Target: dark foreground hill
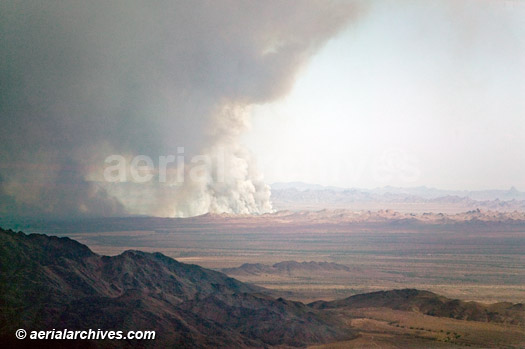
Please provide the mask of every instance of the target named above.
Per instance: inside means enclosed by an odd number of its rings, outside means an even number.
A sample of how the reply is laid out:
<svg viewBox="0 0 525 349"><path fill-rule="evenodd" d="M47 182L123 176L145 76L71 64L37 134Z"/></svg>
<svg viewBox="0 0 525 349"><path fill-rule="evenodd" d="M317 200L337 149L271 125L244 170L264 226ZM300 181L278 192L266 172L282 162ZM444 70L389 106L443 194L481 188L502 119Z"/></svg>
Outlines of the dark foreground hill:
<svg viewBox="0 0 525 349"><path fill-rule="evenodd" d="M399 344L405 347L425 347L465 345L483 347L522 347L525 341L523 304L499 303L488 305L449 299L430 292L410 289L368 293L330 302L318 301L308 305L271 296L264 289L241 282L216 271L182 263L158 253L127 251L115 257L100 256L74 240L37 234L28 235L0 229L0 347L14 347L42 345L88 347L179 347L183 348L302 347L312 344L340 343L343 347ZM78 342L51 340L41 343L29 340L19 341L13 336L18 328L29 330L114 330L119 331L156 330L156 340ZM286 269L340 269L335 264L284 262L272 267Z"/></svg>
<svg viewBox="0 0 525 349"><path fill-rule="evenodd" d="M245 284L218 272L178 262L159 253L128 251L114 257L101 256L93 253L88 247L68 238L59 238L36 234L28 235L0 230L0 343L22 344L13 337L17 328L32 330L70 329L137 330L156 330L156 341L128 342L139 346L216 347L264 347L276 345L293 346L304 346L311 343L321 343L353 338L353 332L340 323L301 303L272 298L264 293L263 289ZM93 342L97 345L122 346L124 342Z"/></svg>
<svg viewBox="0 0 525 349"><path fill-rule="evenodd" d="M442 317L471 321L490 322L524 326L525 324L525 307L523 303L515 304L507 302L494 303L488 305L476 302L468 302L460 300L447 298L428 291L424 291L413 289L403 289L401 290L382 291L352 296L345 299L327 302L319 301L309 304L312 307L316 309L369 308L387 308L395 310L399 310L416 312L431 316Z"/></svg>

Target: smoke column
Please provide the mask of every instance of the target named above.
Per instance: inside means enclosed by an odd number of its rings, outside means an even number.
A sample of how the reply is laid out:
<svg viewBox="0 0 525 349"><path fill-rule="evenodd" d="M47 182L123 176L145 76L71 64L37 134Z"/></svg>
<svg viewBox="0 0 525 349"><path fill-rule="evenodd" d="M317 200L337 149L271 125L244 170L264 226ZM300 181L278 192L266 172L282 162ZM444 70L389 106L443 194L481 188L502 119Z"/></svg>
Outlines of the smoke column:
<svg viewBox="0 0 525 349"><path fill-rule="evenodd" d="M136 213L166 216L190 216L208 212L261 213L271 211L270 190L256 169L248 151L239 143L239 137L249 124L250 106L275 101L289 91L298 72L313 54L350 19L354 11L348 3L333 1L115 1L21 2L8 0L0 3L0 124L0 213L9 216L36 216L55 217L123 215ZM203 166L198 180L190 180L188 175L182 184L160 183L154 179L149 183L105 183L102 177L106 157L116 153L128 158L144 154L156 160L161 155L177 154L178 147L184 147L186 161L198 154L206 154L210 160ZM187 174L197 166L188 162L184 169ZM226 165L218 172L222 160Z"/></svg>

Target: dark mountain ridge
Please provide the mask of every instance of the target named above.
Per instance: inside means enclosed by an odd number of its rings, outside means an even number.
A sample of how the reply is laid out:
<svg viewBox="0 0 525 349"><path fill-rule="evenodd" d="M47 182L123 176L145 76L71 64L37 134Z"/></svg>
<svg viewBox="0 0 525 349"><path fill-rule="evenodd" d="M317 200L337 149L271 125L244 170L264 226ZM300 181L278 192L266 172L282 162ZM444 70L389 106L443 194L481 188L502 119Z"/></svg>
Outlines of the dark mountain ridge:
<svg viewBox="0 0 525 349"><path fill-rule="evenodd" d="M314 302L309 304L312 308L319 309L364 308L388 308L396 310L412 311L421 313L427 315L451 318L470 321L493 322L517 325L521 325L525 324L525 307L522 303L515 304L507 302L503 302L491 304L484 304L476 302L469 302L456 299L450 299L446 297L438 295L432 292L414 289L399 289L401 290L382 291L352 296L344 299L327 302L323 301Z"/></svg>
<svg viewBox="0 0 525 349"><path fill-rule="evenodd" d="M523 326L524 304L498 303L487 305L450 299L429 292L412 289L384 291L358 295L330 302L320 301L308 304L272 297L265 289L238 281L219 272L179 262L160 253L147 253L139 251L127 251L115 257L101 256L92 252L88 247L68 238L60 238L37 234L28 235L0 229L0 343L5 347L35 346L38 342L17 340L14 335L16 329L37 330L65 329L72 330L101 329L106 330L156 330L155 341L127 341L67 342L67 346L88 347L180 347L184 348L233 347L304 347L310 344L336 342L356 338L357 332L348 323L348 315L344 309L373 308L387 308L440 317ZM339 268L329 263L287 261L275 264L272 268L288 270L292 268ZM66 345L54 340L53 345Z"/></svg>
<svg viewBox="0 0 525 349"><path fill-rule="evenodd" d="M144 342L139 345L165 345L185 347L262 347L273 345L296 346L353 338L353 333L342 325L301 303L271 298L261 288L243 283L218 272L178 262L159 253L146 253L138 251L127 251L115 257L99 256L85 246L71 239L0 230L0 339L2 343L21 343L14 338L14 331L19 328L38 330L54 329L157 330L155 342Z"/></svg>

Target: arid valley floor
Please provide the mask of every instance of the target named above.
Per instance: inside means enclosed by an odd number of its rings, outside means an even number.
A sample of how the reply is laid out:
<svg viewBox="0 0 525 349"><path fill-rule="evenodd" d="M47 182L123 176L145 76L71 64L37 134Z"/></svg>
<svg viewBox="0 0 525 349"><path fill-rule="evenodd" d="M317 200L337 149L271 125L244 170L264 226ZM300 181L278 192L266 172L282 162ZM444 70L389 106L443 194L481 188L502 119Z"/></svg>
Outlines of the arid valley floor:
<svg viewBox="0 0 525 349"><path fill-rule="evenodd" d="M498 213L486 211L450 215L430 214L411 215L387 211L357 213L340 210L326 211L283 212L259 216L208 215L186 219L152 218L112 218L46 225L45 230L59 236L68 236L87 245L95 252L106 255L115 255L130 249L163 253L182 262L196 264L211 269L236 268L246 263L267 266L286 261L307 262L331 262L346 266L346 270L310 270L306 267L271 273L260 271L232 270L232 275L241 280L283 292L290 298L305 301L324 299L329 300L371 291L410 287L429 290L449 297L486 302L503 301L522 302L525 298L524 249L525 243L525 213Z"/></svg>
<svg viewBox="0 0 525 349"><path fill-rule="evenodd" d="M328 345L335 348L351 346L408 347L472 346L477 347L518 347L525 344L525 333L522 322L518 324L507 321L464 321L472 314L507 314L498 304L494 311L480 304L511 302L499 304L523 303L525 299L525 281L523 248L525 244L525 214L517 212L501 212L477 210L453 214L422 213L418 214L401 213L388 210L376 211L321 210L292 212L286 211L257 216L221 215L207 215L191 218L175 218L128 217L64 222L32 222L21 228L28 232L45 232L50 235L67 236L86 245L96 253L103 255L116 255L130 249L148 252L160 252L179 261L223 272L238 280L266 288L275 296L307 303L321 300L332 301L369 292L407 288L430 291L445 297L478 303L464 303L470 311L456 310L457 304L452 301L451 309L437 317L419 303L405 304L403 300L373 301L341 308L326 306L325 312L331 312L359 334L358 338Z"/></svg>

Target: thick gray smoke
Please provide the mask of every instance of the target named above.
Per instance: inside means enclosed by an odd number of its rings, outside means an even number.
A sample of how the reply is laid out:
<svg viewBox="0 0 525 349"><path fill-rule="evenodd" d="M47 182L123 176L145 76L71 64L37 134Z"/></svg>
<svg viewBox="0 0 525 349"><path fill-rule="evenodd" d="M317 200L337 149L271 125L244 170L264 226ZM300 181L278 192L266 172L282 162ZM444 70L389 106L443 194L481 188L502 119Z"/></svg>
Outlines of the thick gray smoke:
<svg viewBox="0 0 525 349"><path fill-rule="evenodd" d="M275 100L288 92L297 72L314 52L347 22L354 9L346 3L319 1L100 1L8 1L0 2L0 138L0 213L5 215L94 216L134 213L187 216L210 212L259 213L271 210L270 193L238 137L249 124L250 106ZM209 160L198 169L202 172L196 181L186 176L183 184L160 183L154 179L149 183L104 183L103 174L106 156L120 154L128 159L137 155L147 155L154 160L163 155L176 155L178 147L184 147L187 174L198 165L188 162L195 155L205 153Z"/></svg>

